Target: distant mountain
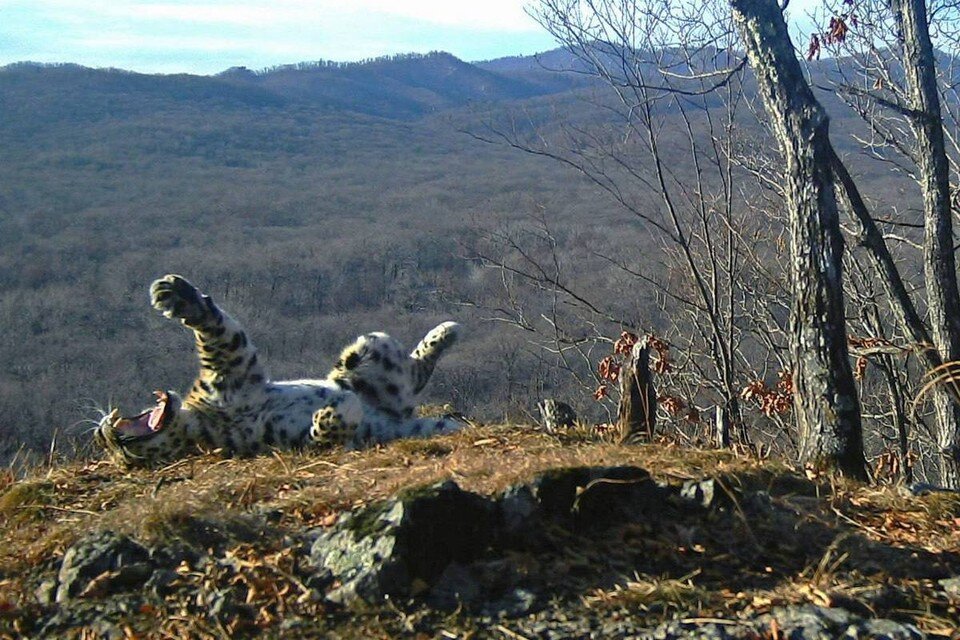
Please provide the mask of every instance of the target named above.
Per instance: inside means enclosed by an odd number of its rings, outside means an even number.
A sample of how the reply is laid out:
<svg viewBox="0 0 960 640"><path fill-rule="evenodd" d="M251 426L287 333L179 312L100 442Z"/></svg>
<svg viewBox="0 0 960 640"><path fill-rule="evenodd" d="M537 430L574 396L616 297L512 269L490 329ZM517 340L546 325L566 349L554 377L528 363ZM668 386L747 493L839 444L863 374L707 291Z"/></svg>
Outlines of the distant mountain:
<svg viewBox="0 0 960 640"><path fill-rule="evenodd" d="M475 102L496 102L534 97L570 88L569 82L561 85L504 75L462 61L447 53L437 52L426 55L402 55L360 63L341 64L331 63L305 63L280 67L257 73L235 70L221 74L222 78L240 85L264 88L283 96L341 109L394 118L408 118L447 108L461 106Z"/></svg>
<svg viewBox="0 0 960 640"><path fill-rule="evenodd" d="M55 120L70 119L80 122L130 114L179 102L224 107L278 107L294 101L338 112L353 112L394 119L410 119L441 110L476 103L491 103L528 98L566 91L576 85L573 79L527 65L491 62L476 66L441 51L424 55L406 54L356 63L304 62L257 71L235 67L215 76L173 75L150 75L111 69L93 69L71 64L54 65L21 63L0 67L0 106L9 120L29 119L38 106L45 117Z"/></svg>
<svg viewBox="0 0 960 640"><path fill-rule="evenodd" d="M475 63L477 67L496 73L509 74L560 73L574 70L581 70L584 66L573 53L563 47L526 56L509 56Z"/></svg>

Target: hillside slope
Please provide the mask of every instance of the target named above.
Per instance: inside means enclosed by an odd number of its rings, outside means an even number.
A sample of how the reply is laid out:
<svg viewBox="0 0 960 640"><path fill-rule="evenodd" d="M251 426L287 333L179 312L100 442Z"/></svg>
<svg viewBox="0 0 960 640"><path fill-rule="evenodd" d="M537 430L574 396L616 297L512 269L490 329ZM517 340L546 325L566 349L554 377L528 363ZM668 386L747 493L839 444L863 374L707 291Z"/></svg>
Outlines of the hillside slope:
<svg viewBox="0 0 960 640"><path fill-rule="evenodd" d="M608 258L658 273L669 260L648 225L571 167L476 138L496 127L504 134L562 152L598 141L637 144L598 86L549 71L571 61L561 50L532 59L505 59L472 66L445 54L403 56L348 65L308 63L255 72L236 68L217 77L159 76L68 66L12 65L0 70L0 464L21 451L45 452L54 441L65 450L88 443L84 431L107 405L138 409L153 388L188 388L195 368L189 336L158 318L146 304L146 286L163 273L182 272L246 324L276 378L323 376L342 347L361 332L387 330L409 344L435 323L454 318L466 326L465 338L442 367L428 398L487 419L530 415L545 394L567 399L587 418L602 420L602 410L561 367L571 364L530 344L530 334L490 320L507 303L521 305L527 318L552 317L550 296L512 284L476 254L484 238L516 234L546 260L553 242L566 282L613 322L570 327L573 340L618 335L622 328L663 333L677 315L655 303L654 288ZM854 168L876 203L875 215L911 224L917 195L883 164L856 157ZM662 152L675 184L694 184L698 174L683 144L665 144ZM641 180L623 179L620 195L637 210L657 212L662 206ZM664 140L684 139L685 129L675 104L663 103L660 133ZM859 131L849 114L832 122L843 151L860 153L847 134ZM770 144L756 124L744 117L743 132L759 150ZM589 379L589 363L583 362L577 374Z"/></svg>

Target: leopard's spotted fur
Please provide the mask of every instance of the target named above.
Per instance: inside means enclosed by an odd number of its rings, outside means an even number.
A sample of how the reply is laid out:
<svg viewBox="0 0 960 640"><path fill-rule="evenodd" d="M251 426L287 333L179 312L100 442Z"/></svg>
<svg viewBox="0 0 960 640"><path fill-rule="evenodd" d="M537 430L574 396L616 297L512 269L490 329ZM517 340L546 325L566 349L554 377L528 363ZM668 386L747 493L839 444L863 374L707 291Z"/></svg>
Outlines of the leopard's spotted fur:
<svg viewBox="0 0 960 640"><path fill-rule="evenodd" d="M460 326L448 321L431 330L409 356L395 339L381 332L362 336L344 350L327 378L271 382L259 360L256 350L240 324L181 276L168 275L152 283L150 291L152 305L169 318L177 319L194 332L201 368L193 386L183 400L173 391L158 392L158 406L133 418L121 418L116 409L100 421L94 437L98 443L126 464L150 464L183 456L197 448L220 449L228 455L250 455L276 448L291 448L341 444L353 448L403 437L449 432L463 425L454 418L412 418L417 397L427 382L439 358L456 340Z"/></svg>

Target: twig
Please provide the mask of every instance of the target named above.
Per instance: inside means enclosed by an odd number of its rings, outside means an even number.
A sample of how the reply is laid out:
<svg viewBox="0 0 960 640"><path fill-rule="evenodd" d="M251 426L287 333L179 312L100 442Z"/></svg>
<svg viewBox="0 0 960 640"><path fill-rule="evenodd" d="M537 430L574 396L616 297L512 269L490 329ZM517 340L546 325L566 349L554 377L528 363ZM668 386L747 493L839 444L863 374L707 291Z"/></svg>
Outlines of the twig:
<svg viewBox="0 0 960 640"><path fill-rule="evenodd" d="M82 514L94 516L99 516L99 513L82 509L74 509L49 505L29 504L27 505L20 505L15 508L20 509L47 509L76 514Z"/></svg>
<svg viewBox="0 0 960 640"><path fill-rule="evenodd" d="M734 626L742 625L741 621L717 618L709 617L695 617L691 618L683 618L678 621L683 624L687 623L698 624L716 624Z"/></svg>
<svg viewBox="0 0 960 640"><path fill-rule="evenodd" d="M642 478L628 479L602 478L597 478L592 480L582 487L576 487L576 496L571 507L571 512L575 513L579 511L579 503L582 496L593 487L599 484L623 484L621 485L634 484L649 481L651 477L647 476Z"/></svg>
<svg viewBox="0 0 960 640"><path fill-rule="evenodd" d="M502 633L507 636L516 640L529 640L527 637L513 631L502 625L498 624L495 628Z"/></svg>
<svg viewBox="0 0 960 640"><path fill-rule="evenodd" d="M295 473L297 473L311 469L320 466L326 466L340 470L355 471L357 470L349 465L342 465L324 460L318 460L299 467L295 469Z"/></svg>
<svg viewBox="0 0 960 640"><path fill-rule="evenodd" d="M843 520L852 525L858 528L866 531L876 536L881 539L894 542L896 541L893 537L886 534L877 529L861 523L854 520L843 513L836 507L831 507L832 511Z"/></svg>

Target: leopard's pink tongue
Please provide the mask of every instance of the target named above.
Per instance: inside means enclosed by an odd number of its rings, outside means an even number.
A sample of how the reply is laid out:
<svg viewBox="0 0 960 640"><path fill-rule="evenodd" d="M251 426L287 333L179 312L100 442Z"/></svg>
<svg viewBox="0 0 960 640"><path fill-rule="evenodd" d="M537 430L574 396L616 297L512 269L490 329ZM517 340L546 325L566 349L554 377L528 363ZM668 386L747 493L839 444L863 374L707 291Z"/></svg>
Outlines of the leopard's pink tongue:
<svg viewBox="0 0 960 640"><path fill-rule="evenodd" d="M161 398L157 405L151 411L143 413L131 419L125 419L121 420L117 423L116 427L122 434L133 437L138 437L152 434L158 431L162 428L164 415L166 408L166 398Z"/></svg>
<svg viewBox="0 0 960 640"><path fill-rule="evenodd" d="M161 425L162 420L165 408L165 404L161 403L150 412L148 417L147 424L151 431L157 431Z"/></svg>
<svg viewBox="0 0 960 640"><path fill-rule="evenodd" d="M135 437L148 435L156 431L150 424L153 412L142 414L132 419L125 419L118 422L115 428L124 435Z"/></svg>

